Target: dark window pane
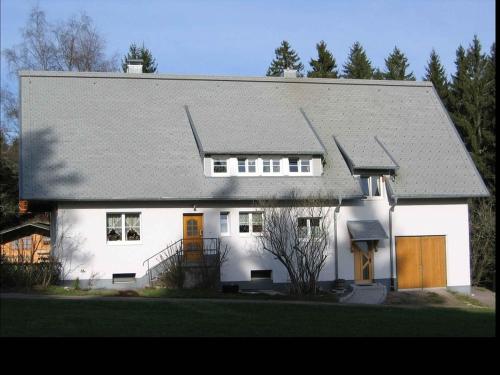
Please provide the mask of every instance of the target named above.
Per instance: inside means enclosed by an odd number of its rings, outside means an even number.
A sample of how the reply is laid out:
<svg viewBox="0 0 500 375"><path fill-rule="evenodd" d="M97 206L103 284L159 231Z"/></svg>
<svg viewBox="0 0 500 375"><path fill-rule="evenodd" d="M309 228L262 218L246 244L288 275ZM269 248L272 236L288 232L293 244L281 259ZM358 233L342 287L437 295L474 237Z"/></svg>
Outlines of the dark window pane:
<svg viewBox="0 0 500 375"><path fill-rule="evenodd" d="M252 232L257 233L263 232L262 231L262 213L253 213L252 216Z"/></svg>
<svg viewBox="0 0 500 375"><path fill-rule="evenodd" d="M369 196L369 177L361 177L360 180L362 192L364 196Z"/></svg>
<svg viewBox="0 0 500 375"><path fill-rule="evenodd" d="M292 172L298 172L298 159L295 159L289 158L289 171Z"/></svg>
<svg viewBox="0 0 500 375"><path fill-rule="evenodd" d="M238 159L238 171L239 173L243 173L246 172L245 159Z"/></svg>
<svg viewBox="0 0 500 375"><path fill-rule="evenodd" d="M380 187L379 189L380 182L380 178L376 176L372 176L371 178L372 184L372 196L380 196Z"/></svg>
<svg viewBox="0 0 500 375"><path fill-rule="evenodd" d="M271 279L272 273L272 271L270 270L251 270L251 279Z"/></svg>
<svg viewBox="0 0 500 375"><path fill-rule="evenodd" d="M225 160L215 160L214 163L214 173L226 173L227 171L227 161Z"/></svg>

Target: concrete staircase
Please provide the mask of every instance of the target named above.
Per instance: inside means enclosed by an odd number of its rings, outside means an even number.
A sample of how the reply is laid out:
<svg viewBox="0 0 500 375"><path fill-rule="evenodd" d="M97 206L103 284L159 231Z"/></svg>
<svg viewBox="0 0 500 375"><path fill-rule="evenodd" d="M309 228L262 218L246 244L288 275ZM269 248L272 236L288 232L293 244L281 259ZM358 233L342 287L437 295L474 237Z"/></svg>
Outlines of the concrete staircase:
<svg viewBox="0 0 500 375"><path fill-rule="evenodd" d="M353 284L351 293L339 299L339 302L349 304L380 304L384 302L386 298L387 294L387 290L385 286L379 283L360 285Z"/></svg>

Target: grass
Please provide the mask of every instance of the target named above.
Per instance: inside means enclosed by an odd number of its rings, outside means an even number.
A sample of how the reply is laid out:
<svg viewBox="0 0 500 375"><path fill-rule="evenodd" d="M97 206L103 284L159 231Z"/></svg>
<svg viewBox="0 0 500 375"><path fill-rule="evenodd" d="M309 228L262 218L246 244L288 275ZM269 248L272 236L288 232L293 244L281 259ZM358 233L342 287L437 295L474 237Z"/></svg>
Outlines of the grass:
<svg viewBox="0 0 500 375"><path fill-rule="evenodd" d="M495 336L495 314L493 310L486 309L420 308L416 309L388 306L356 306L309 304L237 303L201 301L130 301L18 299L2 299L0 309L0 336L7 336L345 336Z"/></svg>
<svg viewBox="0 0 500 375"><path fill-rule="evenodd" d="M293 300L325 302L338 302L338 298L335 294L329 293L324 293L313 296L270 295L263 293L223 293L219 291L211 289L177 289L155 288L147 288L132 290L93 289L89 290L69 288L65 288L60 286L50 286L46 288L37 288L27 291L24 289L10 290L7 292L13 292L35 294L65 296L105 296L110 297L114 296L127 297L167 298L185 298L208 299L242 299L277 300Z"/></svg>
<svg viewBox="0 0 500 375"><path fill-rule="evenodd" d="M441 295L437 293L429 291L415 292L407 292L402 291L395 293L389 293L386 303L393 305L418 305L422 306L429 305L441 305L446 302L445 298Z"/></svg>

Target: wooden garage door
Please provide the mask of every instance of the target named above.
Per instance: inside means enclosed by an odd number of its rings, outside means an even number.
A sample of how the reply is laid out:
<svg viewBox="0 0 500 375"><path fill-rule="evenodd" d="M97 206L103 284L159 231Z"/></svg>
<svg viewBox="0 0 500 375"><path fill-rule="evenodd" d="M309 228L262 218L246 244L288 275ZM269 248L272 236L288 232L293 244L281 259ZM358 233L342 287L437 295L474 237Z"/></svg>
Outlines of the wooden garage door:
<svg viewBox="0 0 500 375"><path fill-rule="evenodd" d="M446 286L446 266L445 243L445 236L416 236L414 237L396 237L396 255L397 267L398 289L420 288L441 287Z"/></svg>

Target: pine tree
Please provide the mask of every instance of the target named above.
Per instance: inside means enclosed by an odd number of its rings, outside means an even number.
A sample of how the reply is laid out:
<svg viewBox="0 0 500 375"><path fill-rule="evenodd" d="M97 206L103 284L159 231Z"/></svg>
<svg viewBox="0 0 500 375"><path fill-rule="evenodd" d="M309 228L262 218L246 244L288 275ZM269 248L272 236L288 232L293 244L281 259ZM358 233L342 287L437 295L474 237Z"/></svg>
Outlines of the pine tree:
<svg viewBox="0 0 500 375"><path fill-rule="evenodd" d="M385 61L386 68L386 72L384 73L385 79L392 80L415 80L415 77L412 72L406 75L406 71L409 66L407 57L395 46L393 51L388 57Z"/></svg>
<svg viewBox="0 0 500 375"><path fill-rule="evenodd" d="M492 147L496 141L492 126L489 122L489 115L491 102L490 98L491 94L490 87L488 83L488 58L481 51L481 45L476 35L472 42L466 52L461 45L457 50L457 57L455 62L457 70L456 74L452 76L452 82L450 88L450 107L452 119L456 125L480 172L489 187L494 186L495 177L494 172L488 166L488 159L496 157L490 154L495 151Z"/></svg>
<svg viewBox="0 0 500 375"><path fill-rule="evenodd" d="M361 79L371 79L373 76L374 70L372 67L371 62L368 58L363 48L359 42L355 42L351 49L346 63L343 67L344 77L346 78Z"/></svg>
<svg viewBox="0 0 500 375"><path fill-rule="evenodd" d="M326 43L324 41L320 41L316 46L318 54L318 60L311 59L309 63L312 68L312 70L307 73L307 76L313 78L337 78L338 74L336 62L331 52L328 51Z"/></svg>
<svg viewBox="0 0 500 375"><path fill-rule="evenodd" d="M297 70L299 78L303 76L303 71L304 67L300 60L297 53L292 49L290 45L287 41L283 40L280 46L275 49L275 57L267 71L266 76L282 76L284 69L292 69Z"/></svg>
<svg viewBox="0 0 500 375"><path fill-rule="evenodd" d="M372 79L373 78L375 80L381 80L385 79L385 76L383 72L378 68L377 67L374 71Z"/></svg>
<svg viewBox="0 0 500 375"><path fill-rule="evenodd" d="M446 107L449 93L448 86L449 84L447 79L445 70L436 51L432 49L426 70L426 75L422 78L424 80L432 82L439 96L445 105Z"/></svg>
<svg viewBox="0 0 500 375"><path fill-rule="evenodd" d="M143 63L142 72L145 73L155 73L157 70L157 64L155 59L152 55L151 51L149 49L145 48L144 44L140 48L134 43L132 43L129 48L129 51L127 55L125 55L122 61L122 66L123 72L127 72L127 61L130 59L142 59Z"/></svg>

